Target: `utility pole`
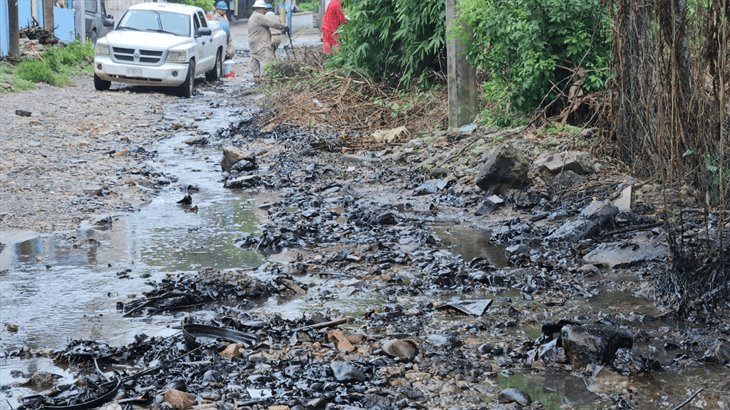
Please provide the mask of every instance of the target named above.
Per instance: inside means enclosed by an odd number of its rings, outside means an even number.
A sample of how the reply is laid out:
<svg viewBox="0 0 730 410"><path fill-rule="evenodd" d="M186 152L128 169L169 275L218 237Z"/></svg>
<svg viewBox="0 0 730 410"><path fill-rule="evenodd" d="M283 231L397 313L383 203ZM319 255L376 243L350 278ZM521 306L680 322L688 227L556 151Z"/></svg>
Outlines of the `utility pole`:
<svg viewBox="0 0 730 410"><path fill-rule="evenodd" d="M83 0L73 1L73 6L75 10L75 16L76 34L79 40L83 42L86 41L86 30L85 7L85 1Z"/></svg>
<svg viewBox="0 0 730 410"><path fill-rule="evenodd" d="M477 99L477 90L476 71L467 61L465 57L465 48L462 41L449 34L451 28L455 23L457 15L457 6L458 0L446 0L447 57L448 101L448 116L449 128L457 128L472 122L476 116L478 108Z"/></svg>
<svg viewBox="0 0 730 410"><path fill-rule="evenodd" d="M19 23L18 0L7 0L8 8L9 40L9 56L16 59L20 57L19 40Z"/></svg>
<svg viewBox="0 0 730 410"><path fill-rule="evenodd" d="M50 31L54 31L55 24L54 17L54 0L43 0L43 23L44 29Z"/></svg>

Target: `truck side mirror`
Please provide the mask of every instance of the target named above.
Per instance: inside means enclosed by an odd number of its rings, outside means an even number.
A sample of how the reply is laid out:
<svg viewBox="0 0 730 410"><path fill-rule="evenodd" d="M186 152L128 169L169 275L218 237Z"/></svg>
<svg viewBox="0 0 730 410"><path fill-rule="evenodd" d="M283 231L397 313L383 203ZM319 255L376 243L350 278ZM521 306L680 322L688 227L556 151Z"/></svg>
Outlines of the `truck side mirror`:
<svg viewBox="0 0 730 410"><path fill-rule="evenodd" d="M199 27L196 33L197 36L208 36L212 34L212 30L208 27Z"/></svg>
<svg viewBox="0 0 730 410"><path fill-rule="evenodd" d="M113 28L114 24L114 19L110 14L109 16L102 18L102 23L104 27Z"/></svg>

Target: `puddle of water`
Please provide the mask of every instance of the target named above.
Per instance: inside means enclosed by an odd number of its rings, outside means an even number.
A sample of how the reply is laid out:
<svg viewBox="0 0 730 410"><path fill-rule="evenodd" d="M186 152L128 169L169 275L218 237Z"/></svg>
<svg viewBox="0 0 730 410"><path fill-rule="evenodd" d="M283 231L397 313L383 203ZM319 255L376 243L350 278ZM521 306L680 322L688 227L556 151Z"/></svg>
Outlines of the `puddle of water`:
<svg viewBox="0 0 730 410"><path fill-rule="evenodd" d="M0 382L6 387L7 391L3 394L11 396L8 401L0 403L0 408L10 408L4 406L7 404L18 407L19 403L15 399L15 397L29 396L41 393L51 389L48 387L42 387L36 386L29 382L29 377L35 373L48 373L58 376L54 382L55 384L71 384L75 379L73 374L65 369L56 366L51 359L45 358L33 358L24 360L12 359L0 359Z"/></svg>
<svg viewBox="0 0 730 410"><path fill-rule="evenodd" d="M498 375L498 383L501 389L512 388L522 390L528 393L534 402L541 402L545 410L556 410L565 408L576 409L598 409L604 407L597 402L598 396L590 392L581 378L567 374L549 373L537 375L522 373L516 373L510 376Z"/></svg>
<svg viewBox="0 0 730 410"><path fill-rule="evenodd" d="M504 247L493 244L489 240L491 236L489 232L478 229L465 226L440 224L434 224L432 227L434 233L447 247L451 252L462 255L464 260L468 262L478 257L483 257L492 265L498 268L503 268L509 266L509 262L504 251Z"/></svg>
<svg viewBox="0 0 730 410"><path fill-rule="evenodd" d="M139 294L147 288L145 281L157 278L167 271L195 271L202 267L229 268L258 267L264 258L253 251L238 248L233 241L243 232L253 232L259 222L251 201L243 193L225 189L220 181L220 166L213 158L221 157L217 148L192 148L180 143L187 137L182 135L163 142L158 148L160 168L168 175L175 175L179 182L165 189L149 204L137 212L114 219L111 226L87 228L77 233L40 236L0 233L6 245L0 255L0 321L19 324L18 333L4 333L0 341L0 350L14 351L25 345L34 348L61 348L72 339L104 340L115 345L132 342L134 334L144 332L154 336L170 323L162 319L150 320L124 318L116 309L116 302L128 302L130 294ZM187 212L177 202L186 194L179 187L196 186L199 191L191 193L198 212ZM130 268L129 278L120 279L116 274ZM18 242L10 242L7 238L16 238Z"/></svg>

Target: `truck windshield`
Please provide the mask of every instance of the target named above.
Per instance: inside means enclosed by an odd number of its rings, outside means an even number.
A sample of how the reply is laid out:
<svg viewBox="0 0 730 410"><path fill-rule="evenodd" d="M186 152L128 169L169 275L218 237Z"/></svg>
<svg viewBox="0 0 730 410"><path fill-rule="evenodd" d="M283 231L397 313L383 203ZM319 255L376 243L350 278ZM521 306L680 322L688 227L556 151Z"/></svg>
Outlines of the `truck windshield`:
<svg viewBox="0 0 730 410"><path fill-rule="evenodd" d="M128 29L138 31L151 31L168 33L179 36L190 37L190 29L189 16L185 14L161 11L149 10L128 10L122 18L117 28L119 30Z"/></svg>

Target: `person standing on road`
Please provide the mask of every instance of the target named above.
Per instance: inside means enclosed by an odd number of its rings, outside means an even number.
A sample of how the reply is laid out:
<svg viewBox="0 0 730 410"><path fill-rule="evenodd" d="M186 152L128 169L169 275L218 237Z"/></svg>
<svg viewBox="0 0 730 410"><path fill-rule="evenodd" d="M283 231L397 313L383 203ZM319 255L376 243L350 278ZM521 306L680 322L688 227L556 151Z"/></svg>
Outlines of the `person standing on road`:
<svg viewBox="0 0 730 410"><path fill-rule="evenodd" d="M276 51L281 43L282 39L282 34L280 30L273 28L270 30L272 35L271 42L272 50L275 55ZM280 18L275 14L272 2L274 0L266 0L266 5L267 11L266 16L273 16L278 18L280 22L282 22L281 18Z"/></svg>
<svg viewBox="0 0 730 410"><path fill-rule="evenodd" d="M256 0L253 5L254 10L248 22L248 27L249 45L251 57L251 68L254 79L259 79L263 74L264 67L275 58L272 48L271 39L271 28L280 30L285 34L288 29L286 25L281 23L275 15L266 15L266 4L264 0Z"/></svg>
<svg viewBox="0 0 730 410"><path fill-rule="evenodd" d="M235 55L235 46L234 46L230 30L230 23L227 17L228 4L222 0L216 3L216 9L210 20L219 22L220 27L226 32L227 36L227 47L225 53L225 60L232 59Z"/></svg>
<svg viewBox="0 0 730 410"><path fill-rule="evenodd" d="M324 54L328 55L335 51L337 47L339 34L336 33L337 29L346 22L346 18L340 0L331 0L326 9L321 26L323 46L323 50Z"/></svg>

